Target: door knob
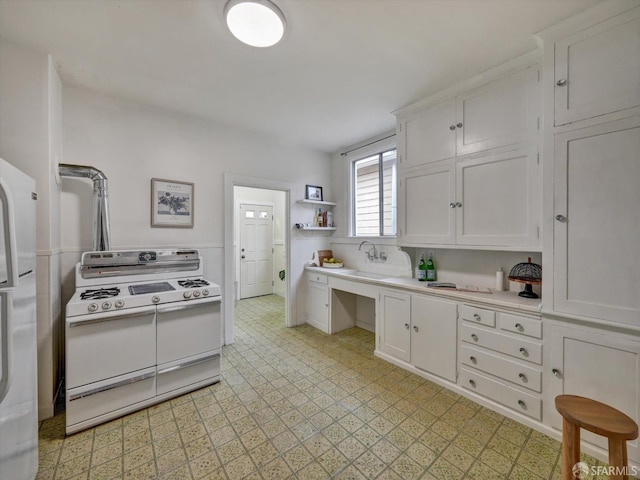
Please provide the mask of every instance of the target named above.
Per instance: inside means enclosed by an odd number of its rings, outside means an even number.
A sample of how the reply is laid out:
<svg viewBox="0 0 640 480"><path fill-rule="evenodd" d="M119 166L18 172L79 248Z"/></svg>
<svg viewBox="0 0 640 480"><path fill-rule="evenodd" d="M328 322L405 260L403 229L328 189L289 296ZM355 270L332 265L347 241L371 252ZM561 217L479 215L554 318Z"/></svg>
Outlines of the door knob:
<svg viewBox="0 0 640 480"><path fill-rule="evenodd" d="M455 125L451 125L449 128L451 129L449 130L453 130L451 131L455 130L456 126Z"/></svg>
<svg viewBox="0 0 640 480"><path fill-rule="evenodd" d="M245 259L245 255L241 255L241 259Z"/></svg>
<svg viewBox="0 0 640 480"><path fill-rule="evenodd" d="M567 84L567 80L565 79L560 79L555 83L559 86L565 86Z"/></svg>
<svg viewBox="0 0 640 480"><path fill-rule="evenodd" d="M242 248L241 251L244 252L245 250L245 248Z"/></svg>
<svg viewBox="0 0 640 480"><path fill-rule="evenodd" d="M563 223L567 222L567 217L563 216L565 215L558 214L560 215L556 215L555 219L560 222Z"/></svg>
<svg viewBox="0 0 640 480"><path fill-rule="evenodd" d="M459 128L460 128L464 125L461 123L457 123L456 127L457 126Z"/></svg>

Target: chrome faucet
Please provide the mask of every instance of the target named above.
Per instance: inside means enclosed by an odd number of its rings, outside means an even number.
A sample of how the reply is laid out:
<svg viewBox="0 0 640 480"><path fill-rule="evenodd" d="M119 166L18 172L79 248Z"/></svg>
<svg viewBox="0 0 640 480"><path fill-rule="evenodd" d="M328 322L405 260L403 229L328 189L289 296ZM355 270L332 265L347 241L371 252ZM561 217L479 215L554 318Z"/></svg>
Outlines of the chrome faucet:
<svg viewBox="0 0 640 480"><path fill-rule="evenodd" d="M367 253L368 260L372 260L377 259L378 257L376 250L375 244L369 241L366 240L362 242L361 243L358 250L360 251L363 245L368 243L369 244L373 247L373 256L370 249Z"/></svg>

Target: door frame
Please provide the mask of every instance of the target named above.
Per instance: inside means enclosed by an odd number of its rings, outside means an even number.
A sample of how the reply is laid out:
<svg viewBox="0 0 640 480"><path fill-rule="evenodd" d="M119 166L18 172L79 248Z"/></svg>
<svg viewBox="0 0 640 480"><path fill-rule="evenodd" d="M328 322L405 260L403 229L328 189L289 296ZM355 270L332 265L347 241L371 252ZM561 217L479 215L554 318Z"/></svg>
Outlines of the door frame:
<svg viewBox="0 0 640 480"><path fill-rule="evenodd" d="M234 243L235 219L234 186L240 186L281 191L285 193L285 223L284 246L286 254L285 263L285 269L287 273L285 277L285 327L293 326L291 316L293 301L291 290L291 227L291 221L290 217L292 196L294 185L288 182L224 173L224 268L223 307L223 336L225 345L233 343L234 339L234 310L235 298L233 285L235 281Z"/></svg>

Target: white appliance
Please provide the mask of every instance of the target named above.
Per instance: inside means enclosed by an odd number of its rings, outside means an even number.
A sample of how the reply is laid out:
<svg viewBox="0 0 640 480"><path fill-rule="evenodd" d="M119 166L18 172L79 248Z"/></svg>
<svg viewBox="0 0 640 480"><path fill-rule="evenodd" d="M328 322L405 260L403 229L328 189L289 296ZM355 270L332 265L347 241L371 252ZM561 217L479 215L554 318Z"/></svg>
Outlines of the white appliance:
<svg viewBox="0 0 640 480"><path fill-rule="evenodd" d="M184 393L220 381L221 328L220 308L221 300L220 287L204 279L202 261L198 251L190 249L178 250L161 250L85 252L76 268L76 290L66 307L66 430L69 434Z"/></svg>
<svg viewBox="0 0 640 480"><path fill-rule="evenodd" d="M0 158L0 201L1 205L0 224L0 369L0 476L4 479L29 480L35 477L38 467L37 404L37 359L35 270L36 206L35 181L5 161Z"/></svg>

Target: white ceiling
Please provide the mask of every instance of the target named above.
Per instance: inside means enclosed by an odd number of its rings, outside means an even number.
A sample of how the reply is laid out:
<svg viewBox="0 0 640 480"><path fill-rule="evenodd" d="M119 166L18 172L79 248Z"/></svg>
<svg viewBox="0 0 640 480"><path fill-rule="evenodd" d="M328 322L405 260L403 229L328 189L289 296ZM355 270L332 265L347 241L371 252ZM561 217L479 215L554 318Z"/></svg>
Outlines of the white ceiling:
<svg viewBox="0 0 640 480"><path fill-rule="evenodd" d="M223 24L222 12L225 0L0 0L0 36L52 54L64 83L262 133L329 153L393 128L395 118L390 112L537 47L532 34L597 3L601 0L274 0L287 17L288 27L283 42L267 50L248 47L234 39Z"/></svg>

